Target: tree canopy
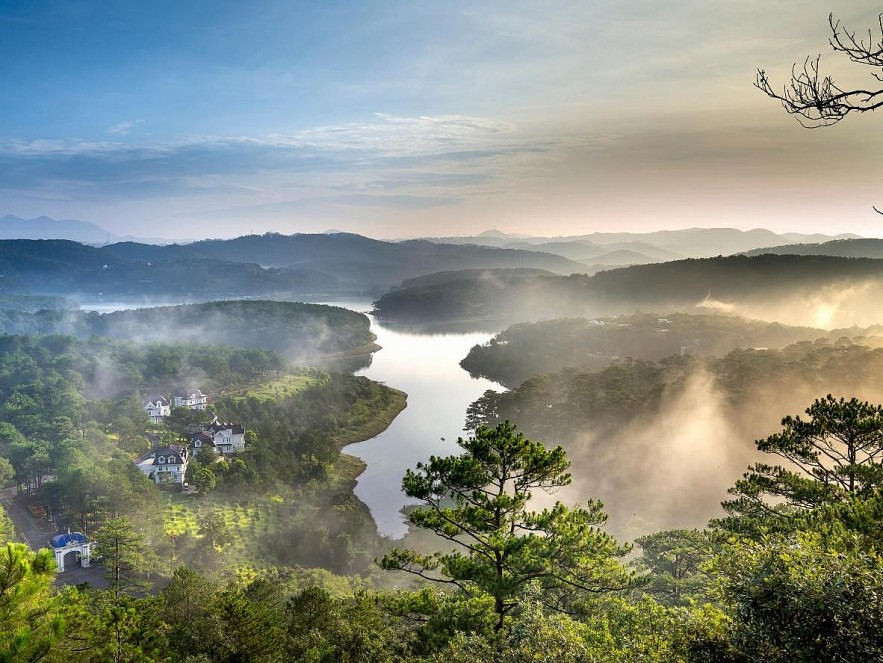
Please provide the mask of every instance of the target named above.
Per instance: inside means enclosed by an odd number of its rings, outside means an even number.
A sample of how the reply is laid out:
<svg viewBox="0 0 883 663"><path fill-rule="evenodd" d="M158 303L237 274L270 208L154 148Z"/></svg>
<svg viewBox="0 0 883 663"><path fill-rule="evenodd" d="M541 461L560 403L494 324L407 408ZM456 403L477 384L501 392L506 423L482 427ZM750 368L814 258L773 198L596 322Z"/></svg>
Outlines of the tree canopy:
<svg viewBox="0 0 883 663"><path fill-rule="evenodd" d="M783 431L756 441L757 450L777 456L786 461L785 465L754 464L729 492L736 497L722 503L729 516L717 522L726 528L741 531L755 531L759 529L788 529L791 518L810 509L845 500L851 496L867 496L883 484L883 407L854 399L846 400L829 394L806 409L807 418L786 416L782 421Z"/></svg>
<svg viewBox="0 0 883 663"><path fill-rule="evenodd" d="M584 508L569 508L558 502L543 511L527 510L535 489L551 492L570 483L569 464L562 448L546 449L541 443L528 440L507 421L493 428L479 427L473 437L456 441L465 452L459 456L433 457L405 475L402 486L407 495L422 500L427 506L413 510L408 517L414 525L427 529L454 545L454 551L424 555L412 550L395 550L382 559L383 568L401 570L454 586L470 597L483 594L493 597L497 631L502 628L506 616L517 608L531 583L542 585L544 602L555 609L571 609L580 592L599 593L627 589L635 584L635 576L616 560L629 551L600 529L606 519L600 502L590 500Z"/></svg>

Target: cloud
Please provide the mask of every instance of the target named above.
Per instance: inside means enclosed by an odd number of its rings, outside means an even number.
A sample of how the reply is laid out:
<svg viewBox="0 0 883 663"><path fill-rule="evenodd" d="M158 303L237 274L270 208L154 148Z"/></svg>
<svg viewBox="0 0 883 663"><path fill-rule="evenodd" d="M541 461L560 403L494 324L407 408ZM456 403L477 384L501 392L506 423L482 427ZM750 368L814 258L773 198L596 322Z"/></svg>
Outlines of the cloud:
<svg viewBox="0 0 883 663"><path fill-rule="evenodd" d="M258 206L299 205L314 208L322 204L369 208L426 209L456 204L469 196L499 189L506 178L534 161L539 169L541 158L556 147L557 139L532 137L508 122L491 118L451 115L407 117L376 112L368 121L314 127L286 134L222 136L202 135L175 142L134 145L117 141L37 140L0 139L0 190L75 200L153 199L172 196L212 196L212 207L223 201L232 209ZM123 136L137 121L119 123L110 129Z"/></svg>
<svg viewBox="0 0 883 663"><path fill-rule="evenodd" d="M144 122L140 120L126 121L120 122L107 128L107 133L118 135L128 135L132 128Z"/></svg>

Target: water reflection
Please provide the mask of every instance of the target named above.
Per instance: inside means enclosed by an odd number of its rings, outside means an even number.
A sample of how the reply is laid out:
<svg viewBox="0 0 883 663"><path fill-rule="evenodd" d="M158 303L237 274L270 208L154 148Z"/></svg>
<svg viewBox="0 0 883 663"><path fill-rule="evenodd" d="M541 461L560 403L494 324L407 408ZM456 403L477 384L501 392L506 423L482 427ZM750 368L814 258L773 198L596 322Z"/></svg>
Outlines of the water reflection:
<svg viewBox="0 0 883 663"><path fill-rule="evenodd" d="M368 505L381 533L397 538L403 537L408 530L401 509L410 502L401 491L401 481L406 469L411 468L431 455L448 455L459 452L456 442L457 437L462 436L466 407L486 390L499 387L488 380L472 378L459 366L459 362L473 345L486 342L491 334L487 332L469 332L450 334L420 334L387 327L372 319L372 329L383 349L374 355L372 365L360 374L408 393L408 406L385 432L370 440L347 446L345 452L359 457L367 463L367 470L358 478L355 494Z"/></svg>

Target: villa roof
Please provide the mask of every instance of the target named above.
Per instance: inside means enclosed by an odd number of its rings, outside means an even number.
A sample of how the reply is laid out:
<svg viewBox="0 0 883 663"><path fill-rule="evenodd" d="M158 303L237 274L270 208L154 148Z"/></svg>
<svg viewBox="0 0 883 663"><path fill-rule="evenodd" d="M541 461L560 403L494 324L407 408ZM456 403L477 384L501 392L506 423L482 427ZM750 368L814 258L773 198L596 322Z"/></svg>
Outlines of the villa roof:
<svg viewBox="0 0 883 663"><path fill-rule="evenodd" d="M234 434L244 434L244 429L241 424L225 423L215 421L206 429L214 433L225 430L230 430Z"/></svg>
<svg viewBox="0 0 883 663"><path fill-rule="evenodd" d="M60 534L53 536L50 540L50 545L55 548L61 548L71 544L86 543L88 538L80 532L67 532L69 533Z"/></svg>

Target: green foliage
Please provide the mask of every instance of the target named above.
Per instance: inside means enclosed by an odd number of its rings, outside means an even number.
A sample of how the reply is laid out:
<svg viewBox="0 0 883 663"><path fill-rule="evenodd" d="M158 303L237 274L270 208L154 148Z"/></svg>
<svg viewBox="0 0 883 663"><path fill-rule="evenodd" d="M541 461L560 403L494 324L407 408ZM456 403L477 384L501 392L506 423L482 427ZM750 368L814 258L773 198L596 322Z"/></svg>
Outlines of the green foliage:
<svg viewBox="0 0 883 663"><path fill-rule="evenodd" d="M186 407L172 407L169 415L163 419L163 424L175 437L174 441L182 441L189 443L191 435L210 426L215 417L214 408L210 406L204 410ZM177 376L177 372L173 374Z"/></svg>
<svg viewBox="0 0 883 663"><path fill-rule="evenodd" d="M710 561L717 546L712 535L708 531L692 530L670 530L653 533L636 539L635 543L641 547L641 557L636 560L636 567L647 572L647 584L641 589L665 606L685 606L694 601L704 598L709 580L703 565Z"/></svg>
<svg viewBox="0 0 883 663"><path fill-rule="evenodd" d="M246 661L279 661L283 639L281 626L272 606L250 597L247 592L234 588L229 588L216 595L210 617L209 626L214 637L208 641L208 653L212 661L225 662Z"/></svg>
<svg viewBox="0 0 883 663"><path fill-rule="evenodd" d="M807 420L789 416L782 420L783 431L756 442L758 450L780 457L787 462L787 466L755 464L729 492L737 497L722 503L729 516L716 522L718 526L735 531L754 533L765 530L783 530L793 527L794 517L809 509L845 500L852 496L868 495L883 484L883 408L855 399L836 399L830 394L806 408Z"/></svg>
<svg viewBox="0 0 883 663"><path fill-rule="evenodd" d="M138 575L150 570L152 551L147 547L143 537L137 533L131 521L127 518L120 517L106 521L95 533L94 538L95 544L93 552L96 556L103 558L102 563L106 570L106 576L115 595L119 596L124 591L135 589L143 589L147 584Z"/></svg>
<svg viewBox="0 0 883 663"><path fill-rule="evenodd" d="M356 593L351 600L333 598L326 590L314 586L305 589L291 597L286 603L287 633L285 649L286 659L316 662L355 663L362 661L392 661L401 659L394 655L400 643L396 642L398 635L387 615L380 611L374 598L363 592Z"/></svg>
<svg viewBox="0 0 883 663"><path fill-rule="evenodd" d="M879 260L825 256L763 255L753 257L734 255L725 257L682 260L601 271L591 276L576 272L568 276L532 276L488 278L473 274L458 280L396 289L382 296L375 304L383 318L397 322L434 321L453 321L467 319L495 319L509 322L579 316L590 310L594 316L630 314L637 310L679 310L707 300L746 305L779 306L783 300L795 300L817 294L820 288L848 289L851 285L878 281L883 266Z"/></svg>
<svg viewBox="0 0 883 663"><path fill-rule="evenodd" d="M402 484L407 495L423 501L427 506L410 511L409 519L414 525L428 529L455 547L451 552L425 555L409 550L394 550L383 558L381 565L452 585L468 595L488 595L493 597L497 631L503 627L506 616L520 605L524 591L531 582L542 583L544 602L558 610L578 605L581 592L595 593L622 590L635 585L634 577L615 560L629 550L617 544L614 539L597 528L607 520L600 503L591 501L583 508L569 509L557 501L553 507L539 511L526 510L534 489L550 491L568 484L572 478L566 471L569 464L561 447L548 450L540 443L528 440L506 421L493 429L479 428L473 438L457 440L464 452L461 456L435 457L406 474Z"/></svg>
<svg viewBox="0 0 883 663"><path fill-rule="evenodd" d="M786 536L731 544L715 562L711 570L720 579L719 592L733 619L731 641L747 660L769 662L816 661L861 661L880 660L883 655L883 565L876 551L864 549L851 537L829 540L814 532L799 532Z"/></svg>
<svg viewBox="0 0 883 663"><path fill-rule="evenodd" d="M52 553L46 549L33 553L24 544L8 543L0 551L0 661L25 661L40 660L52 647L64 630L64 622L59 618L51 590L55 572L55 565Z"/></svg>
<svg viewBox="0 0 883 663"><path fill-rule="evenodd" d="M42 311L35 313L0 311L0 331L9 334L66 334L84 339L94 336L158 344L147 350L148 364L157 376L168 378L177 375L186 363L188 353L174 347L174 342L204 345L227 345L254 350L242 364L260 363L261 355L269 351L284 354L290 359L322 356L362 348L374 340L365 315L337 307L289 302L237 300L163 307L142 308L99 314L81 311ZM268 364L269 369L279 368Z"/></svg>
<svg viewBox="0 0 883 663"><path fill-rule="evenodd" d="M794 400L803 393L856 393L876 383L883 370L883 350L872 340L840 338L836 340L820 339L814 342L801 342L779 350L735 350L720 358L670 357L658 362L620 360L599 371L568 369L552 374L533 377L515 388L501 393L489 391L470 405L467 411L466 430L472 430L479 425L492 426L509 418L528 434L565 445L588 430L599 436L612 435L632 424L665 412L671 397L676 396L694 379L711 377L722 401L735 420L756 418L758 393L775 393L791 399L799 408L806 400Z"/></svg>

